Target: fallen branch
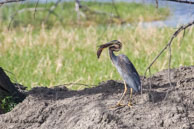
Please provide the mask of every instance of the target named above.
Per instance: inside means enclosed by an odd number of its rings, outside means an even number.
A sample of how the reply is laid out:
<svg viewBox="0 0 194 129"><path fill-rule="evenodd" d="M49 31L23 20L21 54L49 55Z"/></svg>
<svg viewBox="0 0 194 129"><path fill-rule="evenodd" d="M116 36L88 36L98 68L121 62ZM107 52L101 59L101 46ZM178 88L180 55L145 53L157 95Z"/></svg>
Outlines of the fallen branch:
<svg viewBox="0 0 194 129"><path fill-rule="evenodd" d="M54 11L58 5L61 1L62 0L57 0L57 1L53 6L52 5L48 11L48 13L44 21L47 22L51 13L52 15L54 13L58 16ZM62 22L62 19L59 18L60 22Z"/></svg>
<svg viewBox="0 0 194 129"><path fill-rule="evenodd" d="M145 78L147 74L147 71L149 71L150 76L151 74L150 70L152 66L161 55L168 47L169 49L169 58L168 69L168 73L169 83L171 87L170 69L171 59L172 54L171 56L171 45L174 38L177 37L178 34L182 31L184 31L189 27L193 25L194 25L194 21L191 22L185 25L178 28L174 33L169 41L166 45L154 59L151 63L146 69L144 75ZM167 97L169 91L168 91L165 98ZM151 83L150 86L151 88Z"/></svg>
<svg viewBox="0 0 194 129"><path fill-rule="evenodd" d="M82 10L82 12L88 12L94 14L103 15L107 15L113 17L118 17L114 15L114 14L101 11L97 10L93 10L87 6L80 4L82 3L78 0L74 1L76 2L76 12L80 12L78 11Z"/></svg>

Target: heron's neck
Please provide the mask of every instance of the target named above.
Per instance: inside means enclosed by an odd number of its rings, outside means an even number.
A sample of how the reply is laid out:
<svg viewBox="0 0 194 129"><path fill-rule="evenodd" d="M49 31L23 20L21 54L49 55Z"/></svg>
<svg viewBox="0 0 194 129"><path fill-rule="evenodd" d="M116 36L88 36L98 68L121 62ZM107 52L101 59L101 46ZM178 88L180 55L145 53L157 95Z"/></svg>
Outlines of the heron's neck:
<svg viewBox="0 0 194 129"><path fill-rule="evenodd" d="M114 51L109 48L109 54L111 59L114 65L116 62L117 55L116 57L115 54L112 52Z"/></svg>

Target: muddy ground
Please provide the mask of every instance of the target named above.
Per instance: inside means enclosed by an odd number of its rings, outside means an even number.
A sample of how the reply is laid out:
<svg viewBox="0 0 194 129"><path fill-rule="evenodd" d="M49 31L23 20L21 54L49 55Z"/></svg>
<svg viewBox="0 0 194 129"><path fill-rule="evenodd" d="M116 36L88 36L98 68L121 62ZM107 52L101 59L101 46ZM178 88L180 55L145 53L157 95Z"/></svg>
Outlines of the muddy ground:
<svg viewBox="0 0 194 129"><path fill-rule="evenodd" d="M111 80L102 83L96 87L79 91L73 91L69 90L64 86L60 86L52 88L37 87L26 93L28 95L24 101L16 106L11 112L0 115L0 129L148 129L152 128L154 129L158 128L173 129L190 129L194 128L194 66L189 67L183 67L171 70L172 86L176 89L169 91L168 97L164 100L167 91L170 87L168 79L168 70L161 71L153 76L151 80L152 84L152 90L149 90L149 86L150 78L143 80L143 95L137 94L133 95L133 105L132 109L127 106L111 109L110 107L116 104L121 96L124 89L123 83ZM123 103L127 104L129 97L129 90L128 93L124 99Z"/></svg>

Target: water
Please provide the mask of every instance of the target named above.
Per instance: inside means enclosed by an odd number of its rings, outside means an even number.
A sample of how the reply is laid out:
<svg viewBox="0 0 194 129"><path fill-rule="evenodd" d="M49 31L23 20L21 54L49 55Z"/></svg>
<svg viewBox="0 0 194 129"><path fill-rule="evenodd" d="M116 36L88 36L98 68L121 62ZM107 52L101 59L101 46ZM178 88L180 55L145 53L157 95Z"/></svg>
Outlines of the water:
<svg viewBox="0 0 194 129"><path fill-rule="evenodd" d="M186 24L192 21L194 21L194 5L190 4L186 4L174 2L167 1L161 0L159 0L159 7L167 7L171 10L171 14L167 19L162 21L158 21L143 23L143 25L148 26L156 26L161 27L166 26L175 27ZM147 4L154 4L155 6L155 0L128 0L126 1L142 3ZM190 0L190 1L194 1L194 0Z"/></svg>
<svg viewBox="0 0 194 129"><path fill-rule="evenodd" d="M158 0L159 2L159 7L168 7L170 9L171 13L171 15L165 20L149 22L145 22L141 24L144 26L153 26L162 27L166 26L171 27L175 27L186 24L192 21L194 21L194 4L187 4L175 2L173 2L162 0ZM155 0L114 0L116 2L122 1L125 2L133 2L147 4L151 4L155 5ZM83 0L86 1L92 1L107 2L111 2L112 0ZM58 0L39 0L39 1L44 3L45 2L55 2ZM61 0L64 1L75 1L73 0ZM192 1L194 2L194 0L189 0ZM33 1L35 0L31 0Z"/></svg>

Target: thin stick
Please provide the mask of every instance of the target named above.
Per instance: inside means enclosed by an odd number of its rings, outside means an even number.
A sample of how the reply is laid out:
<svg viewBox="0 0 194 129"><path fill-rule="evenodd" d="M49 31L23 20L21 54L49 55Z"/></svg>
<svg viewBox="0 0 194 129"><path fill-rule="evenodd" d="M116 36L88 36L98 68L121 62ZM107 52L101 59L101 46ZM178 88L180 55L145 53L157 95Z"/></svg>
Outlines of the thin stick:
<svg viewBox="0 0 194 129"><path fill-rule="evenodd" d="M37 8L39 1L40 0L37 0L35 7L34 14L34 18L35 20L35 16L36 14Z"/></svg>
<svg viewBox="0 0 194 129"><path fill-rule="evenodd" d="M156 8L158 8L158 0L155 0L156 4Z"/></svg>
<svg viewBox="0 0 194 129"><path fill-rule="evenodd" d="M115 4L114 0L112 0L112 4L114 8L118 18L120 18L120 15Z"/></svg>
<svg viewBox="0 0 194 129"><path fill-rule="evenodd" d="M47 22L51 13L54 13L54 11L58 5L61 1L62 0L57 0L57 2L52 6L50 8L46 17L44 21ZM61 19L60 21L62 22Z"/></svg>
<svg viewBox="0 0 194 129"><path fill-rule="evenodd" d="M0 6L2 6L4 4L16 2L20 2L25 1L27 0L5 0L7 1L2 1L0 2Z"/></svg>
<svg viewBox="0 0 194 129"><path fill-rule="evenodd" d="M186 29L194 24L194 21L193 21L189 23L184 26L179 27L177 31L175 31L168 43L166 45L159 53L154 59L151 63L146 69L144 75L145 77L147 72L151 67L161 55L170 45L171 47L171 44L173 40L181 31Z"/></svg>
<svg viewBox="0 0 194 129"><path fill-rule="evenodd" d="M103 15L107 15L111 17L115 18L118 16L115 16L115 15L111 13L105 12L98 10L94 10L85 5L82 5L80 1L81 0L77 0L75 1L78 5L80 10L82 10L82 12L90 12L92 14Z"/></svg>
<svg viewBox="0 0 194 129"><path fill-rule="evenodd" d="M169 57L168 70L168 74L170 86L171 86L170 70L171 58L172 54L171 56L171 45L174 38L177 37L177 36L180 32L184 30L184 31L189 27L193 25L194 25L194 21L191 22L185 25L178 28L174 33L169 41L166 45L159 53L154 59L151 63L146 69L144 75L145 77L148 70L150 73L150 70L152 66L161 55L168 47L169 49ZM168 90L167 95L169 91L170 90ZM165 99L167 96L166 94L166 96Z"/></svg>
<svg viewBox="0 0 194 129"><path fill-rule="evenodd" d="M193 1L183 0L165 0L163 1L168 1L181 3L192 4L194 4L194 2Z"/></svg>

